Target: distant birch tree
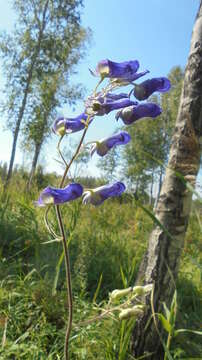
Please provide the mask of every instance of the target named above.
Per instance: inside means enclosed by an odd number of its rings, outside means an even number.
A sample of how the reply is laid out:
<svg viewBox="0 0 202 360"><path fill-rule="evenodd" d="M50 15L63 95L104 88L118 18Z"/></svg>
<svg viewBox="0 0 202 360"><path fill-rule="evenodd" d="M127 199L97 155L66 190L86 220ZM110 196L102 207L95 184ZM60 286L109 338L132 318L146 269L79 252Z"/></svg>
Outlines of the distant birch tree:
<svg viewBox="0 0 202 360"><path fill-rule="evenodd" d="M21 127L21 123L29 114L32 107L32 95L35 90L34 82L37 78L39 81L43 74L50 76L60 67L66 70L79 61L81 55L78 51L85 42L88 33L80 26L80 11L82 4L82 0L13 0L14 8L18 18L15 28L12 34L1 33L0 44L0 55L3 61L5 80L5 84L4 91L5 101L2 107L4 118L7 118L7 127L13 132L13 141L7 177L5 187L6 187L12 175L17 143Z"/></svg>

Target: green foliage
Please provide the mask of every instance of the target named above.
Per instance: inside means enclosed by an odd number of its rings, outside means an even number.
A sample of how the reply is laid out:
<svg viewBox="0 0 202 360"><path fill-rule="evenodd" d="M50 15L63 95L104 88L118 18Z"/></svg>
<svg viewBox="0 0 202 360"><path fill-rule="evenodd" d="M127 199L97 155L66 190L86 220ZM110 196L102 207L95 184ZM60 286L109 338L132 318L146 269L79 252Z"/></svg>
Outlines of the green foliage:
<svg viewBox="0 0 202 360"><path fill-rule="evenodd" d="M65 221L65 227L70 240L70 253L73 282L74 306L73 331L70 343L71 359L127 360L131 359L129 338L132 330L132 321L118 321L111 317L102 319L102 321L89 321L100 315L100 308L107 306L108 293L115 289L133 285L139 264L147 245L148 235L152 228L154 219L146 214L145 209L151 212L151 207L145 204L144 209L131 202L130 197L126 197L105 202L102 207L81 207L79 202L61 207ZM7 198L1 194L0 211L0 243L1 253L0 272L1 276L0 297L0 338L4 340L4 346L0 351L0 359L5 360L12 358L28 360L40 358L54 360L63 358L63 343L67 316L66 311L64 265L61 265L54 294L52 291L56 274L56 267L62 252L61 243L41 244L52 239L44 226L40 211L34 209L32 201L37 199L38 189L34 187L31 195L24 193L25 181L17 172ZM201 262L199 253L200 241L200 226L197 215L201 208L200 202L195 201L186 237L177 286L178 302L178 309L175 321L175 330L180 329L199 330L202 318L200 298L202 293L201 284ZM175 359L200 357L202 351L199 334L181 332L171 340L170 350L171 356ZM162 315L170 324L172 310L164 305L165 311ZM50 215L50 219L56 233L54 210ZM55 180L48 174L51 183ZM99 306L92 304L93 298Z"/></svg>

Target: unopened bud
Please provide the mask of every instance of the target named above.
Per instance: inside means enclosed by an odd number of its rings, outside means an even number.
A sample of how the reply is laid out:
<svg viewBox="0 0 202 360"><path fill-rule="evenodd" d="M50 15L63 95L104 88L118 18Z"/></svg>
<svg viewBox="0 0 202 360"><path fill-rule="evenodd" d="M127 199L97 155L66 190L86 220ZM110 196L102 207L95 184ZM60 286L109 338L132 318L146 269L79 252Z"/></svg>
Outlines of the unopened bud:
<svg viewBox="0 0 202 360"><path fill-rule="evenodd" d="M144 309L144 306L142 305L136 305L136 306L122 310L119 315L119 319L122 320L127 319L132 317L136 317L138 315L142 314Z"/></svg>
<svg viewBox="0 0 202 360"><path fill-rule="evenodd" d="M119 290L117 289L112 291L112 293L110 295L110 299L112 300L116 300L121 298L131 293L132 293L132 289L134 288L130 287L125 289Z"/></svg>
<svg viewBox="0 0 202 360"><path fill-rule="evenodd" d="M153 284L147 284L149 285L141 286L137 286L133 287L132 293L137 295L142 296L147 294L152 290L153 286Z"/></svg>

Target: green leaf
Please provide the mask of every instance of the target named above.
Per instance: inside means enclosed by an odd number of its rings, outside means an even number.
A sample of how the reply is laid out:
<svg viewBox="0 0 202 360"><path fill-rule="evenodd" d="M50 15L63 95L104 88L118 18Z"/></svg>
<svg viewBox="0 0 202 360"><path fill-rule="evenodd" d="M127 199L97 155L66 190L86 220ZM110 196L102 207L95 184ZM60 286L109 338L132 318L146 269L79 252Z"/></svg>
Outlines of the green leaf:
<svg viewBox="0 0 202 360"><path fill-rule="evenodd" d="M169 333L171 333L172 328L170 323L169 322L161 313L157 313L157 315L162 324L164 329Z"/></svg>
<svg viewBox="0 0 202 360"><path fill-rule="evenodd" d="M174 332L174 336L176 336L180 333L182 333L186 332L191 333L202 336L202 331L193 330L187 329L179 329Z"/></svg>
<svg viewBox="0 0 202 360"><path fill-rule="evenodd" d="M58 280L60 272L60 270L64 257L64 250L63 250L58 262L56 266L56 272L55 276L54 281L52 292L53 295L55 295L57 291L56 289L57 289Z"/></svg>
<svg viewBox="0 0 202 360"><path fill-rule="evenodd" d="M144 212L148 214L155 223L162 229L171 240L173 240L173 237L158 219L152 212L145 207L137 200L134 201L137 203L139 207L143 209Z"/></svg>
<svg viewBox="0 0 202 360"><path fill-rule="evenodd" d="M126 289L127 287L128 282L126 277L122 268L122 265L120 268L122 283L123 281L123 285Z"/></svg>
<svg viewBox="0 0 202 360"><path fill-rule="evenodd" d="M169 321L170 317L170 312L165 302L163 302L163 305L167 320Z"/></svg>
<svg viewBox="0 0 202 360"><path fill-rule="evenodd" d="M177 294L176 290L175 290L172 301L171 305L170 314L170 318L169 320L172 328L174 328L176 318L177 308Z"/></svg>
<svg viewBox="0 0 202 360"><path fill-rule="evenodd" d="M103 275L101 274L99 279L97 287L93 297L93 303L96 302L97 296L98 296L102 281L103 277Z"/></svg>

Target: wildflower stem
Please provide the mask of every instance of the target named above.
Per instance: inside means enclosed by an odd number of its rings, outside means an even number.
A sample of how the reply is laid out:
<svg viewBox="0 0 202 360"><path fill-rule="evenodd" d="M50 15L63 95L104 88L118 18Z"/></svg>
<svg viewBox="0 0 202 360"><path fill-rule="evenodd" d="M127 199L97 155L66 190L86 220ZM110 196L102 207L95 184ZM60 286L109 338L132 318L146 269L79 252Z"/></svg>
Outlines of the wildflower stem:
<svg viewBox="0 0 202 360"><path fill-rule="evenodd" d="M88 118L86 123L86 127L83 133L78 146L72 158L69 163L70 164L67 164L66 168L63 175L60 185L60 189L61 188L63 187L66 176L73 162L76 158L79 152L84 140L88 127L89 118Z"/></svg>
<svg viewBox="0 0 202 360"><path fill-rule="evenodd" d="M64 230L64 228L60 211L59 205L56 205L56 210L57 218L62 238L64 254L65 256L65 260L66 278L67 294L68 294L67 298L68 302L68 308L69 312L68 321L65 338L64 350L64 354L65 360L68 360L68 348L69 338L71 331L72 326L73 308L73 302L72 293L71 280L70 263L68 247L66 242L66 238Z"/></svg>
<svg viewBox="0 0 202 360"><path fill-rule="evenodd" d="M52 207L48 206L45 212L44 217L44 222L47 228L47 229L51 235L55 238L59 238L59 237L54 231L50 225L50 224L48 220L48 214L51 208Z"/></svg>
<svg viewBox="0 0 202 360"><path fill-rule="evenodd" d="M95 88L93 93L94 93L95 96L96 94L96 92L100 84L102 83L103 79L104 78L101 78Z"/></svg>
<svg viewBox="0 0 202 360"><path fill-rule="evenodd" d="M60 145L62 140L64 136L63 134L60 138L59 143L58 141L57 148L58 152L64 163L67 168L68 165L60 149Z"/></svg>
<svg viewBox="0 0 202 360"><path fill-rule="evenodd" d="M169 352L171 340L171 334L170 331L168 335L166 347ZM165 352L164 359L165 360L167 360L167 352Z"/></svg>
<svg viewBox="0 0 202 360"><path fill-rule="evenodd" d="M59 206L57 204L56 207L56 211L58 223L60 230L61 235L63 244L63 248L65 261L66 277L67 295L68 307L69 313L67 326L66 331L64 347L64 360L68 360L68 349L69 339L72 327L73 309L73 303L72 290L71 281L70 260L68 248L68 247L65 234L64 227ZM60 155L62 159L66 166L62 179L59 186L61 188L63 187L67 174L73 162L77 157L81 148L82 145L89 126L90 116L88 116L82 136L75 152L72 158L69 163L70 164L67 164L61 152L60 147L61 142L63 138L63 136L61 136L60 140L59 140L57 148ZM96 91L98 86L99 86L101 82L100 80L95 89L95 93Z"/></svg>

